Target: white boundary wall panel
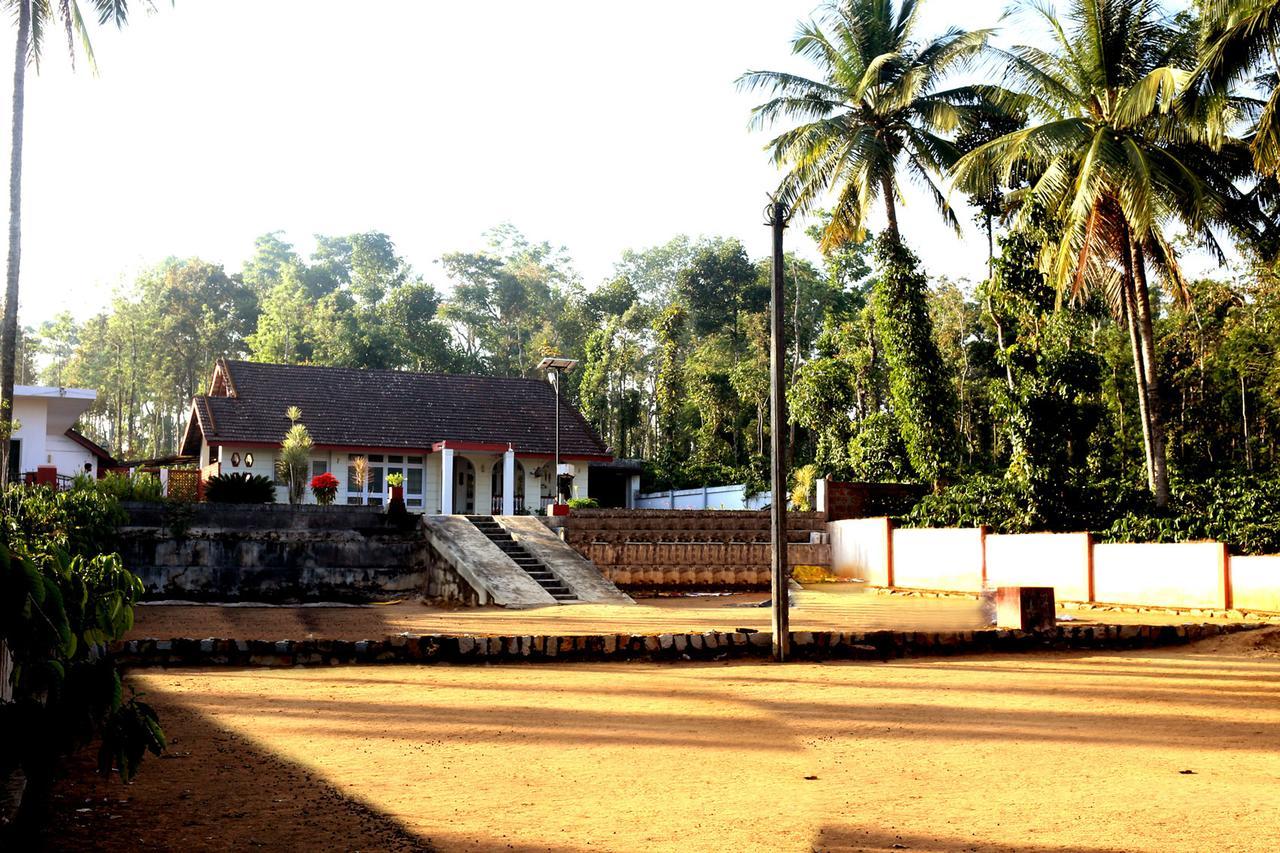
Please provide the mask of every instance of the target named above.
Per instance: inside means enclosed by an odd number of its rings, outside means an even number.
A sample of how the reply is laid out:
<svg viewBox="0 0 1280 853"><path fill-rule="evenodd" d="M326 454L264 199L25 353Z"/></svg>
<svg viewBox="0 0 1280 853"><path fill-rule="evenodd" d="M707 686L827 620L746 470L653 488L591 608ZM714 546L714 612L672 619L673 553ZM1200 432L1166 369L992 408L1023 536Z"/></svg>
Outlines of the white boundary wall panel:
<svg viewBox="0 0 1280 853"><path fill-rule="evenodd" d="M1229 567L1232 591L1232 608L1237 609L1280 613L1280 555L1262 556L1230 556Z"/></svg>
<svg viewBox="0 0 1280 853"><path fill-rule="evenodd" d="M862 580L873 586L889 586L889 571L891 524L887 517L868 518L839 520L827 523L831 552L831 570L837 577Z"/></svg>
<svg viewBox="0 0 1280 853"><path fill-rule="evenodd" d="M1195 543L1099 544L1094 545L1094 597L1099 603L1147 606L1221 609L1226 607L1226 550L1223 544L1215 542Z"/></svg>
<svg viewBox="0 0 1280 853"><path fill-rule="evenodd" d="M1057 601L1089 602L1090 598L1089 569L1091 536L1087 533L1033 533L1029 534L989 534L986 538L986 564L988 581L994 586L1026 586L1053 587Z"/></svg>
<svg viewBox="0 0 1280 853"><path fill-rule="evenodd" d="M892 554L893 586L898 587L944 591L979 592L982 586L983 548L984 533L980 528L960 529L907 528L894 530L892 536Z"/></svg>

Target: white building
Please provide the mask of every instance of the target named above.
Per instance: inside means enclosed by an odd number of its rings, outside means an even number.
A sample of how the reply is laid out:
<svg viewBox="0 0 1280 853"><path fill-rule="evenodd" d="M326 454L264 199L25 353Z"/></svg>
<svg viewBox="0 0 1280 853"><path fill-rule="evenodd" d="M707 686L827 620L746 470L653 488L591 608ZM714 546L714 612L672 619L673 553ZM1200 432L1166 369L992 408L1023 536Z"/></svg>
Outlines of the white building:
<svg viewBox="0 0 1280 853"><path fill-rule="evenodd" d="M11 438L9 469L15 478L35 477L42 470L55 469L58 477L70 477L86 472L96 477L100 467L110 464L110 457L106 450L93 443L74 430L74 425L96 400L96 391L88 389L17 385L14 389L14 416L19 426Z"/></svg>

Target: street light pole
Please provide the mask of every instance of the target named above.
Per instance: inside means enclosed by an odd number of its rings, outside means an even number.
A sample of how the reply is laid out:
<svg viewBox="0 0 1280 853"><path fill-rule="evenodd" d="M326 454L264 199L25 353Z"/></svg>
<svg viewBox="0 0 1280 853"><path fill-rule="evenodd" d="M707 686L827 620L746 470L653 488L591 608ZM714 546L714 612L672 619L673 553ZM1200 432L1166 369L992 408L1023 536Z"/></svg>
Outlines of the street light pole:
<svg viewBox="0 0 1280 853"><path fill-rule="evenodd" d="M579 364L578 360L559 357L545 357L537 364L537 370L546 372L554 390L553 398L554 412L554 469L553 473L554 495L553 504L558 506L560 502L560 389L562 378L564 373L571 371Z"/></svg>
<svg viewBox="0 0 1280 853"><path fill-rule="evenodd" d="M766 210L767 223L772 227L773 246L771 296L770 378L771 388L771 524L772 558L771 573L773 659L783 663L789 656L789 571L787 549L786 441L785 362L784 268L783 235L790 212L783 202L773 201Z"/></svg>
<svg viewBox="0 0 1280 853"><path fill-rule="evenodd" d="M556 505L560 503L559 473L560 469L560 386L562 374L561 369L557 368L553 371L554 401L555 414L554 421L555 438L554 442L555 500Z"/></svg>

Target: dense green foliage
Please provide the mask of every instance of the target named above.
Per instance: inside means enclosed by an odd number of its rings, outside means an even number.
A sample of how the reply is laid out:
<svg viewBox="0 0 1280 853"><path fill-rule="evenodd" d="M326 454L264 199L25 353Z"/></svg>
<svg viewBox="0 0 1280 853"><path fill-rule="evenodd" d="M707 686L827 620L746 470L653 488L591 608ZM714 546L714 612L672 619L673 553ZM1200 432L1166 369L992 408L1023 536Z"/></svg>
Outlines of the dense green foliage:
<svg viewBox="0 0 1280 853"><path fill-rule="evenodd" d="M143 592L141 582L122 566L118 555L108 550L121 516L117 500L94 488L57 492L45 487L9 488L0 494L0 634L13 657L13 701L0 707L0 776L19 766L36 786L47 785L59 757L100 737L99 768L105 775L115 771L126 781L133 777L146 750L158 754L164 747L164 738L154 711L136 696L128 696L107 647L133 627L133 605Z"/></svg>
<svg viewBox="0 0 1280 853"><path fill-rule="evenodd" d="M926 301L927 281L914 255L899 242L883 239L877 244L877 258L880 274L873 300L877 325L881 332L888 371L893 408L908 460L919 477L930 483L939 484L953 477L957 461L953 424L957 408L953 386L948 381L937 342L934 338Z"/></svg>

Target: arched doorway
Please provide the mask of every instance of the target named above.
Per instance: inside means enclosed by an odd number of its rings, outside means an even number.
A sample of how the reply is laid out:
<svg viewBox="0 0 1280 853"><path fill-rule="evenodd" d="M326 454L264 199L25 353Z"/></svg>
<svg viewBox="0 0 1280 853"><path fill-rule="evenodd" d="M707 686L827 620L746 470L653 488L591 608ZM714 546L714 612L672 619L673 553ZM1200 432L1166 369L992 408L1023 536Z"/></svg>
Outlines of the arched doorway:
<svg viewBox="0 0 1280 853"><path fill-rule="evenodd" d="M458 514L469 515L475 513L475 492L476 476L474 466L470 460L461 456L454 456L454 502L453 513Z"/></svg>
<svg viewBox="0 0 1280 853"><path fill-rule="evenodd" d="M496 515L503 513L504 481L503 471L504 469L503 460L499 458L493 466L492 483L492 513ZM515 464L515 490L514 513L522 515L525 511L525 473L523 465L517 460Z"/></svg>

